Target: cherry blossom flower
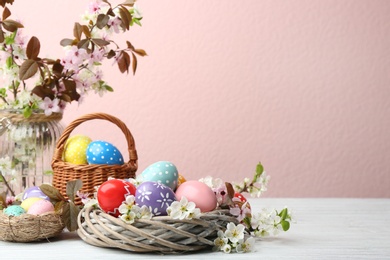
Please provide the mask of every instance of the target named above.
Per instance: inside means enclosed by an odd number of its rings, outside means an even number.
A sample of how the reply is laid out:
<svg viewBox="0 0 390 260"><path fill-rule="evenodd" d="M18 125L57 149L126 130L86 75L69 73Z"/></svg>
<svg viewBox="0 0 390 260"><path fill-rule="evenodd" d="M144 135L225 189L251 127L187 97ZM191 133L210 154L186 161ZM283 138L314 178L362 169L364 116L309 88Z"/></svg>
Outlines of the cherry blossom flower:
<svg viewBox="0 0 390 260"><path fill-rule="evenodd" d="M245 227L241 224L236 225L231 222L227 224L227 228L225 232L221 231L217 232L218 237L214 240L214 244L217 249L222 251L225 253L237 252L238 253L244 253L252 251L255 241L253 237L249 237L246 241L244 238Z"/></svg>
<svg viewBox="0 0 390 260"><path fill-rule="evenodd" d="M153 216L152 215L149 208L148 207L144 205L140 208L135 202L135 197L132 195L128 195L130 196L127 196L125 201L119 206L120 217L125 223L132 224L137 219L149 219Z"/></svg>
<svg viewBox="0 0 390 260"><path fill-rule="evenodd" d="M230 214L237 217L238 221L240 222L246 217L251 214L251 210L248 205L249 205L247 201L240 206L240 204L235 204L235 206L230 208Z"/></svg>
<svg viewBox="0 0 390 260"><path fill-rule="evenodd" d="M188 202L187 197L183 196L180 201L176 201L172 202L170 206L167 208L167 212L169 216L170 216L174 219L179 219L181 220L186 219L199 218L200 214L200 209L196 207L195 203L193 202Z"/></svg>
<svg viewBox="0 0 390 260"><path fill-rule="evenodd" d="M136 219L136 215L135 213L130 211L129 213L120 215L120 219L121 219L126 223L130 224L134 223L135 219Z"/></svg>
<svg viewBox="0 0 390 260"><path fill-rule="evenodd" d="M53 112L56 113L61 112L61 110L59 106L59 99L56 98L52 100L48 97L45 97L43 101L40 106L41 109L43 109L46 116L50 116Z"/></svg>
<svg viewBox="0 0 390 260"><path fill-rule="evenodd" d="M233 223L231 222L227 224L227 230L225 231L225 235L231 242L235 244L240 240L244 238L244 234L245 226L241 224L238 224L237 226Z"/></svg>
<svg viewBox="0 0 390 260"><path fill-rule="evenodd" d="M244 240L239 241L236 248L236 252L240 253L244 253L253 251L254 246L255 242L255 238L251 237L250 236L247 240L243 241Z"/></svg>

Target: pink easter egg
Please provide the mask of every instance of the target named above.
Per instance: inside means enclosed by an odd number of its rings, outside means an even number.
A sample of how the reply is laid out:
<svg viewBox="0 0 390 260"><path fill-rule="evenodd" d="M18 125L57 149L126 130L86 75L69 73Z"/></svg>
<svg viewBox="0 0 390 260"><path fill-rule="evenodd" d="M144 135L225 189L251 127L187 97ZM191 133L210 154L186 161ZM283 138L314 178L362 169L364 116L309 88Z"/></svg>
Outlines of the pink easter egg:
<svg viewBox="0 0 390 260"><path fill-rule="evenodd" d="M54 212L54 208L53 204L49 201L45 200L40 200L31 205L27 212L29 214L36 215L40 215L45 213Z"/></svg>
<svg viewBox="0 0 390 260"><path fill-rule="evenodd" d="M211 211L215 209L217 205L217 199L214 193L211 188L204 183L199 181L191 180L192 181L187 181L183 183L177 188L176 193L176 197L179 202L182 196L186 197L188 201L194 202L199 209L203 212L207 212Z"/></svg>

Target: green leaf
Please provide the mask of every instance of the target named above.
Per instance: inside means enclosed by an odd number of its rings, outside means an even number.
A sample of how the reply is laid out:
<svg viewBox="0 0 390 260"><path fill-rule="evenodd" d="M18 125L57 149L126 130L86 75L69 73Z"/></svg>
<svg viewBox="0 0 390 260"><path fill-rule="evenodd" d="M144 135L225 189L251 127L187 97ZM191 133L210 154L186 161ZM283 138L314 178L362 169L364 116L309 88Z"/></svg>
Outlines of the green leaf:
<svg viewBox="0 0 390 260"><path fill-rule="evenodd" d="M278 214L280 216L282 220L285 220L287 218L288 214L288 210L289 209L285 208Z"/></svg>
<svg viewBox="0 0 390 260"><path fill-rule="evenodd" d="M255 174L253 179L253 183L257 182L260 177L264 171L263 165L259 162L256 167L256 174Z"/></svg>
<svg viewBox="0 0 390 260"><path fill-rule="evenodd" d="M28 107L25 107L23 111L23 115L25 118L29 118L31 116L32 112L32 111L31 107L27 106Z"/></svg>
<svg viewBox="0 0 390 260"><path fill-rule="evenodd" d="M7 58L6 61L6 66L8 69L11 68L14 63L13 60L12 56L11 56Z"/></svg>
<svg viewBox="0 0 390 260"><path fill-rule="evenodd" d="M141 21L140 23L140 19L134 18L133 17L132 23L134 23L140 26L142 26Z"/></svg>
<svg viewBox="0 0 390 260"><path fill-rule="evenodd" d="M263 165L259 162L256 167L256 173L260 175L263 173L264 169Z"/></svg>
<svg viewBox="0 0 390 260"><path fill-rule="evenodd" d="M73 202L74 202L75 196L78 190L79 191L81 189L82 185L83 185L82 180L78 179L76 180L68 181L66 187L66 193L69 199Z"/></svg>
<svg viewBox="0 0 390 260"><path fill-rule="evenodd" d="M44 184L40 185L40 188L44 194L45 194L54 202L62 201L66 201L66 200L57 189L52 186L48 184Z"/></svg>
<svg viewBox="0 0 390 260"><path fill-rule="evenodd" d="M6 89L4 88L0 88L0 96L2 97L6 97L7 96L6 91Z"/></svg>
<svg viewBox="0 0 390 260"><path fill-rule="evenodd" d="M288 231L290 227L290 223L288 221L282 220L281 223L281 225L284 231Z"/></svg>

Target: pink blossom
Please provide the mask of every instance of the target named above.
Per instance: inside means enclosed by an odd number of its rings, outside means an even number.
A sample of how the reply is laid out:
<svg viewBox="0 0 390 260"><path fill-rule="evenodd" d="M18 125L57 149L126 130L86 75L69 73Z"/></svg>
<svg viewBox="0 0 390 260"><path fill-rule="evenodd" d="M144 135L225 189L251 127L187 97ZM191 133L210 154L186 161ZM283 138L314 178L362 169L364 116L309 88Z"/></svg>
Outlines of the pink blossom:
<svg viewBox="0 0 390 260"><path fill-rule="evenodd" d="M67 103L65 101L61 100L60 99L59 106L61 111L64 111L66 107Z"/></svg>
<svg viewBox="0 0 390 260"><path fill-rule="evenodd" d="M105 53L103 49L96 49L88 56L90 56L89 61L89 66L90 66L94 65L92 64L96 62L100 62L102 61L104 57L104 53Z"/></svg>
<svg viewBox="0 0 390 260"><path fill-rule="evenodd" d="M60 112L61 110L60 105L59 107L59 102L60 100L56 98L53 100L52 101L49 97L45 97L43 101L40 105L40 108L44 110L46 116L50 116L53 112L56 113Z"/></svg>
<svg viewBox="0 0 390 260"><path fill-rule="evenodd" d="M95 71L94 78L94 80L92 81L97 82L101 80L102 80L103 76L103 74L102 70L98 69Z"/></svg>
<svg viewBox="0 0 390 260"><path fill-rule="evenodd" d="M218 204L220 205L224 205L226 202L227 190L225 185L223 184L217 187L213 188L212 189L216 196Z"/></svg>
<svg viewBox="0 0 390 260"><path fill-rule="evenodd" d="M84 192L77 191L76 194L81 200L83 204L84 204L89 201L89 193L82 193Z"/></svg>
<svg viewBox="0 0 390 260"><path fill-rule="evenodd" d="M245 202L241 207L237 204L236 203L234 207L230 208L230 214L237 217L238 221L241 222L247 215L251 214L251 210L248 205L249 205L248 202Z"/></svg>
<svg viewBox="0 0 390 260"><path fill-rule="evenodd" d="M109 20L107 24L109 27L110 25L110 29L112 29L115 33L119 33L120 31L120 26L122 22L118 17L116 17L114 18Z"/></svg>
<svg viewBox="0 0 390 260"><path fill-rule="evenodd" d="M7 196L6 199L6 205L12 205L15 201L15 197L11 196Z"/></svg>
<svg viewBox="0 0 390 260"><path fill-rule="evenodd" d="M72 70L77 72L78 71L80 66L85 60L89 58L89 56L86 50L81 48L80 50L77 46L72 46L66 53L65 57L61 60L61 64L63 65L66 70Z"/></svg>
<svg viewBox="0 0 390 260"><path fill-rule="evenodd" d="M88 8L89 13L94 14L99 12L101 4L101 1L92 1L94 2L90 2Z"/></svg>
<svg viewBox="0 0 390 260"><path fill-rule="evenodd" d="M17 30L17 32L15 36L15 44L18 45L22 48L24 48L24 45L25 47L27 41L27 37L22 35L22 30Z"/></svg>

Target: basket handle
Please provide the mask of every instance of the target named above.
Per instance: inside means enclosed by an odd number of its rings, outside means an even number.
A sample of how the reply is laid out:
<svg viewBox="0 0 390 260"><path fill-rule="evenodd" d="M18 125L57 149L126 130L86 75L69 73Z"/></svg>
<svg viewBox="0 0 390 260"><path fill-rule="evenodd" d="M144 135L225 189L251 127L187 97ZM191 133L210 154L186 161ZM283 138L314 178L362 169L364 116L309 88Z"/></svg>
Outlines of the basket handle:
<svg viewBox="0 0 390 260"><path fill-rule="evenodd" d="M136 149L134 139L130 131L124 123L118 118L108 114L104 113L94 113L90 114L87 114L80 117L71 122L64 130L62 134L57 142L56 146L56 150L54 154L53 160L61 160L65 144L71 133L76 127L85 122L91 120L97 119L101 119L109 121L118 126L121 130L125 136L128 145L129 161L135 164L138 158Z"/></svg>

